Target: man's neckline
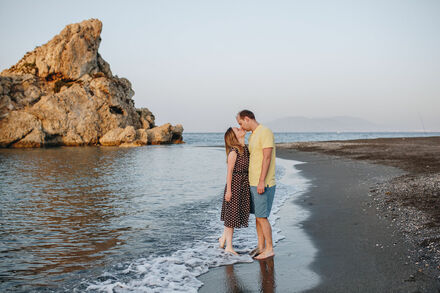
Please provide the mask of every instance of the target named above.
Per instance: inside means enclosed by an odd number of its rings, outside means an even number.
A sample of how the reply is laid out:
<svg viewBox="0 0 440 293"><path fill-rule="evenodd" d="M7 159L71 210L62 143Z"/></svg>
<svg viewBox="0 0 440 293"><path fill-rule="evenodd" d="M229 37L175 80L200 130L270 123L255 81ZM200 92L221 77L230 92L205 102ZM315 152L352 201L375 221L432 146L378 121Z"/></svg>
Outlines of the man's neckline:
<svg viewBox="0 0 440 293"><path fill-rule="evenodd" d="M255 131L256 133L256 131L262 124L260 122L259 124L255 129L253 132L252 130L252 135Z"/></svg>

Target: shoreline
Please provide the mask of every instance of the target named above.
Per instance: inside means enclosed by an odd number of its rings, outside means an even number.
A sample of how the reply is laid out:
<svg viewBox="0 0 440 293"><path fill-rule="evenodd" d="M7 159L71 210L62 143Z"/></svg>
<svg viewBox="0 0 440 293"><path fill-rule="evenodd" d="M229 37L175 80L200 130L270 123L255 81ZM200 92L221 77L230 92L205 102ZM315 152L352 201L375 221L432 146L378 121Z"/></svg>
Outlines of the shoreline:
<svg viewBox="0 0 440 293"><path fill-rule="evenodd" d="M383 216L383 212L377 205L376 200L371 191L375 186L384 184L405 174L405 171L395 167L314 152L306 152L290 149L278 150L279 157L306 161L308 164L298 166L305 176L312 178L315 185L309 193L303 197L301 205L311 211L311 217L302 224L306 232L310 236L320 251L311 268L319 274L323 282L317 287L306 292L361 292L365 291L376 292L437 292L440 288L440 282L426 270L420 270L416 256L412 253L417 248L394 224L391 218Z"/></svg>
<svg viewBox="0 0 440 293"><path fill-rule="evenodd" d="M211 268L205 273L197 278L204 283L198 292L273 292L277 291L282 292L302 291L311 288L319 283L319 276L309 268L317 252L310 238L301 227L301 222L309 216L308 212L295 203L310 187L309 181L305 177L294 173L299 173L297 166L305 163L300 161L277 158L279 164L286 168L295 169L286 172L278 183L278 190L287 188L291 191L280 207L272 210L271 218L275 219L275 225L273 225L274 245L275 250L282 252L283 258L276 257L261 261L254 261L250 263L239 263ZM287 269L294 262L299 263L298 268L294 271ZM251 221L248 229L255 229L255 223ZM297 247L296 253L292 251L291 247ZM282 237L274 236L279 233ZM294 189L292 184L297 184Z"/></svg>
<svg viewBox="0 0 440 293"><path fill-rule="evenodd" d="M370 194L374 200L374 205L379 212L377 217L388 218L394 227L401 232L412 245L411 256L420 271L425 272L440 281L440 212L438 208L440 204L440 136L424 137L382 138L339 141L303 142L286 143L277 145L278 149L287 152L295 150L310 153L317 153L329 155L335 158L345 158L360 162L367 162L384 166L391 166L403 170L403 174L380 184L371 187Z"/></svg>
<svg viewBox="0 0 440 293"><path fill-rule="evenodd" d="M381 164L315 151L298 150L291 147L277 145L277 157L305 162L295 167L301 170L301 174L312 181L313 187L294 202L311 212L311 216L300 225L318 249L318 254L310 268L320 276L322 283L306 292L338 292L357 291L390 292L436 292L440 287L440 281L433 276L430 270L421 269L413 252L417 248L396 225L392 218L384 216L384 212L380 207L375 191L382 190L378 188L391 181L406 175L408 171L388 164ZM199 278L204 284L198 292L208 292L213 289L218 292L259 292L268 282L263 273L268 265L255 261L249 264L239 264L211 269ZM291 286L296 281L289 277L291 271L295 269L296 261L294 239L289 238L289 211L291 200L287 200L280 212L280 229L286 237L275 246L276 255L273 259L274 269L273 284L266 292L271 292L271 288L281 292L292 292ZM225 284L232 285L237 291L229 290Z"/></svg>

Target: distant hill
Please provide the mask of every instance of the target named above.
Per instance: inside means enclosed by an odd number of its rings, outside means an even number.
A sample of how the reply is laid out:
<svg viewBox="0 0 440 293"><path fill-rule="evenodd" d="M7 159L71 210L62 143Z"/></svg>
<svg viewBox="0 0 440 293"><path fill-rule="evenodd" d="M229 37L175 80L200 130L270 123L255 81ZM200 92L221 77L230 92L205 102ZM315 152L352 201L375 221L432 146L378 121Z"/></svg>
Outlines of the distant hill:
<svg viewBox="0 0 440 293"><path fill-rule="evenodd" d="M286 117L263 123L275 132L352 132L377 131L389 131L391 128L384 125L377 124L367 120L359 118L347 116L341 116L317 118L309 118L301 116L295 116L293 117Z"/></svg>

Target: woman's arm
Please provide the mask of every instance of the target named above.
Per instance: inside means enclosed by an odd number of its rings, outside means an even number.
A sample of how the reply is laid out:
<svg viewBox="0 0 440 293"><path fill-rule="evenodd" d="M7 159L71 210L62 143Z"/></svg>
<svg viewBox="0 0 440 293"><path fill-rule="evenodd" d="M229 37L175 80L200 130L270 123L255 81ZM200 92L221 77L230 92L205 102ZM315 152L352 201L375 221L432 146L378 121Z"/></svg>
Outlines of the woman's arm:
<svg viewBox="0 0 440 293"><path fill-rule="evenodd" d="M229 202L231 200L232 194L231 183L232 185L232 174L237 157L237 153L235 151L231 151L228 156L227 169L227 185L226 189L225 200Z"/></svg>

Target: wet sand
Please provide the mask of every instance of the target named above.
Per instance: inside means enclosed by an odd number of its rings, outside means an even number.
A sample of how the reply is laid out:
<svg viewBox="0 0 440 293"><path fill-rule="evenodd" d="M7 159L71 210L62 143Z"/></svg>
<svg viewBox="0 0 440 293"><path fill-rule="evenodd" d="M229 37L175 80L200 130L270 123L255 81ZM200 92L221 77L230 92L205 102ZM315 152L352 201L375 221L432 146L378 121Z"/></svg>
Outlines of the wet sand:
<svg viewBox="0 0 440 293"><path fill-rule="evenodd" d="M200 292L351 292L440 292L440 282L432 272L421 268L412 252L418 248L397 225L395 219L384 216L387 212L380 206L377 193L381 186L408 174L408 169L398 168L394 165L355 159L347 156L319 153L316 148L312 151L296 150L291 145L283 144L277 148L277 157L307 162L296 166L306 178L311 180L312 187L294 203L288 200L281 209L279 226L286 238L280 241L275 247L276 255L272 260L214 268L199 278L204 284ZM292 204L299 205L310 212L310 216L300 225L311 239L318 251L309 268L319 275L320 283L312 288L301 287L302 283L309 283L296 273L301 264L301 243L296 243L292 236Z"/></svg>
<svg viewBox="0 0 440 293"><path fill-rule="evenodd" d="M300 142L284 144L279 144L278 148L286 152L294 149L309 152L316 152L384 165L393 166L406 172L405 173L381 184L377 184L369 191L374 200L374 204L379 211L378 216L390 219L394 227L401 231L407 240L413 244L411 255L414 263L418 265L418 269L440 280L440 136L420 137L386 138L339 141L307 142Z"/></svg>

